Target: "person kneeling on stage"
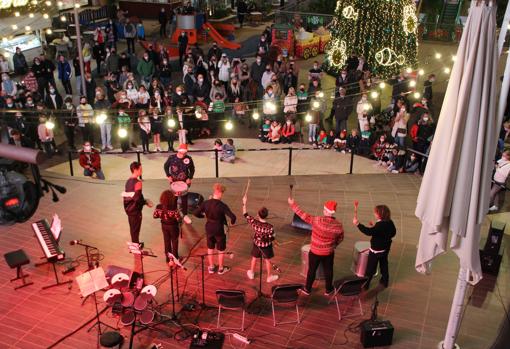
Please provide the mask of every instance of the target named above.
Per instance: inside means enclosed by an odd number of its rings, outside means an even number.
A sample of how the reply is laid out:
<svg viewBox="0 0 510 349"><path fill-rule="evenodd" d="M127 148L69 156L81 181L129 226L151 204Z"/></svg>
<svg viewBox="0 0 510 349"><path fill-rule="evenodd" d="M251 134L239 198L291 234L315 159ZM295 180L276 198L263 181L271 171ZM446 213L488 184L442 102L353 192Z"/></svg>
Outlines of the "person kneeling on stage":
<svg viewBox="0 0 510 349"><path fill-rule="evenodd" d="M264 220L268 217L268 212L267 208L263 207L259 210L256 219L248 214L246 206L247 202L247 198L246 194L243 198L243 214L249 224L254 232L252 249L251 254L252 255L250 269L246 272L249 279L253 280L255 275L254 270L257 259L262 257L265 261L267 273L267 277L266 281L270 283L277 280L279 276L275 274L271 274L272 265L270 259L274 257L272 242L275 240L275 234L273 225Z"/></svg>
<svg viewBox="0 0 510 349"><path fill-rule="evenodd" d="M359 223L359 222L356 216L353 220L353 224L357 226L360 231L364 234L371 237L370 246L371 244L365 276L369 278L363 288L367 291L372 278L376 272L379 263L381 274L380 284L387 288L389 283L388 260L388 256L393 238L396 234L396 229L391 217L390 209L385 205L379 205L374 208L374 215L376 219L376 223L371 227L367 227Z"/></svg>
<svg viewBox="0 0 510 349"><path fill-rule="evenodd" d="M188 186L188 190L191 185L195 170L193 159L187 154L188 150L187 144L180 144L177 151L177 154L173 154L169 156L164 165L164 170L170 184L177 181L185 182ZM181 197L181 208L184 216L183 221L187 224L191 224L192 222L188 215L188 195L187 193Z"/></svg>
<svg viewBox="0 0 510 349"><path fill-rule="evenodd" d="M165 254L167 264L169 261L168 253L171 253L175 258L179 258L178 249L178 244L180 229L179 224L182 218L178 210L177 203L177 198L170 190L166 190L161 193L160 202L157 206L153 214L153 218L161 220L161 226L163 234Z"/></svg>
<svg viewBox="0 0 510 349"><path fill-rule="evenodd" d="M212 198L203 202L193 213L196 217L201 218L206 217L207 221L205 227L207 237L208 259L209 264L208 271L211 274L215 273L216 267L213 262L213 255L215 247L218 252L218 267L217 271L219 276L231 270L229 266L224 266L224 252L226 249L226 235L224 231L224 225L227 225L226 215L230 218L231 224L235 224L236 217L227 205L221 201L222 196L226 188L222 185L218 183L213 185L213 194Z"/></svg>
<svg viewBox="0 0 510 349"><path fill-rule="evenodd" d="M342 224L333 216L336 210L337 203L334 201L326 201L323 208L323 216L312 216L301 210L299 206L295 203L293 198L289 197L288 202L294 212L304 221L312 226L311 241L310 251L308 257L308 269L305 287L301 290L304 295L310 295L312 286L316 276L316 272L320 264L322 264L325 278L325 295L330 296L334 293L333 279L334 250L344 238L344 232Z"/></svg>
<svg viewBox="0 0 510 349"><path fill-rule="evenodd" d="M105 177L101 169L101 158L98 150L92 147L90 142L86 141L83 146L83 150L80 151L79 156L79 161L80 165L84 170L84 176L93 177L104 181Z"/></svg>

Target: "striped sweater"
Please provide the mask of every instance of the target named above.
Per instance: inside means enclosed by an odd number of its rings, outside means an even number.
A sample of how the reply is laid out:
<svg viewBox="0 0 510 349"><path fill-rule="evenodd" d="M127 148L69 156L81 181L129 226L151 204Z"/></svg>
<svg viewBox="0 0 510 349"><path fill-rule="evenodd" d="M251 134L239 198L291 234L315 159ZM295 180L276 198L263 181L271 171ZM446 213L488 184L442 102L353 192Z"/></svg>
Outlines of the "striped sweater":
<svg viewBox="0 0 510 349"><path fill-rule="evenodd" d="M333 217L323 216L312 216L300 209L300 208L295 202L291 207L294 212L304 221L311 225L312 227L311 246L310 251L316 255L324 256L332 254L337 245L343 240L344 233L342 224Z"/></svg>

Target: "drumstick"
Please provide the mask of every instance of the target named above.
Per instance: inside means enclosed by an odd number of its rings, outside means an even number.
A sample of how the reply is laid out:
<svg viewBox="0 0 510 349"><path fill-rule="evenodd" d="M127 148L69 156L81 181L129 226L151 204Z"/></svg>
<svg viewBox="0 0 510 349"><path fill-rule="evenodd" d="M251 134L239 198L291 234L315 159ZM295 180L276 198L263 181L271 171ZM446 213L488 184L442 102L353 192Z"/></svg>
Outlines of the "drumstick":
<svg viewBox="0 0 510 349"><path fill-rule="evenodd" d="M293 196L293 186L295 185L291 184L289 186L290 191L289 193L289 197L292 198Z"/></svg>
<svg viewBox="0 0 510 349"><path fill-rule="evenodd" d="M355 218L357 218L358 212L359 201L357 200L355 200L354 203L354 214Z"/></svg>
<svg viewBox="0 0 510 349"><path fill-rule="evenodd" d="M242 196L247 196L247 195L251 181L251 179L248 179L248 180L247 184L245 188L244 195Z"/></svg>

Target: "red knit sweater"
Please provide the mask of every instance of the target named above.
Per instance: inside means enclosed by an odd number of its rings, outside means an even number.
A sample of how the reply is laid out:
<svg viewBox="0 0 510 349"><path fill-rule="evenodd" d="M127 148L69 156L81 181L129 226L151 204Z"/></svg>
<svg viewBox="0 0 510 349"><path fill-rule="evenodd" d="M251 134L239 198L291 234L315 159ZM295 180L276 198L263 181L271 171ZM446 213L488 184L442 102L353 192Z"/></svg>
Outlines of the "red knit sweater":
<svg viewBox="0 0 510 349"><path fill-rule="evenodd" d="M332 254L337 245L343 240L344 233L342 224L333 217L323 216L312 216L300 209L298 205L295 202L291 207L296 214L304 221L312 225L311 247L310 251L316 255L324 256Z"/></svg>

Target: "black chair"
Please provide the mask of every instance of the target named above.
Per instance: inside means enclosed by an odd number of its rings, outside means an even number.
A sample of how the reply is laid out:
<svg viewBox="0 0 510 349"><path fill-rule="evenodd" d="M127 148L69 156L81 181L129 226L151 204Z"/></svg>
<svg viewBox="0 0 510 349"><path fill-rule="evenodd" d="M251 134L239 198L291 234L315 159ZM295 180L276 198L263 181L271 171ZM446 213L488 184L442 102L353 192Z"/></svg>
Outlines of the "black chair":
<svg viewBox="0 0 510 349"><path fill-rule="evenodd" d="M227 289L216 290L216 295L218 303L218 309L217 328L221 327L220 326L221 309L235 310L242 309L242 322L240 328L224 328L227 329L234 329L244 331L245 315L245 292L241 290Z"/></svg>
<svg viewBox="0 0 510 349"><path fill-rule="evenodd" d="M351 298L351 306L353 301L357 299L359 305L360 313L344 317L363 315L363 310L360 298L359 296L362 291L363 286L365 285L368 279L367 277L359 277L354 275L337 280L334 281L334 293L328 303L329 305L334 298L336 305L339 321L343 318L340 310L338 297Z"/></svg>
<svg viewBox="0 0 510 349"><path fill-rule="evenodd" d="M13 251L4 254L4 258L11 269L16 268L17 274L16 278L9 280L12 282L21 278L22 284L14 288L17 289L33 284L33 282L26 282L25 279L29 275L23 273L22 266L30 263L30 261L24 250L21 249Z"/></svg>
<svg viewBox="0 0 510 349"><path fill-rule="evenodd" d="M272 309L273 320L273 324L276 328L276 324L300 323L300 317L298 305L298 301L299 295L298 290L302 289L304 285L298 284L284 284L280 285L276 285L272 287L271 301ZM296 321L281 322L277 323L275 313L275 305L290 305L295 303L295 306L297 317Z"/></svg>
<svg viewBox="0 0 510 349"><path fill-rule="evenodd" d="M118 332L114 331L104 332L100 337L100 342L101 346L108 348L112 348L118 346L119 349L120 349L124 341L124 337Z"/></svg>

